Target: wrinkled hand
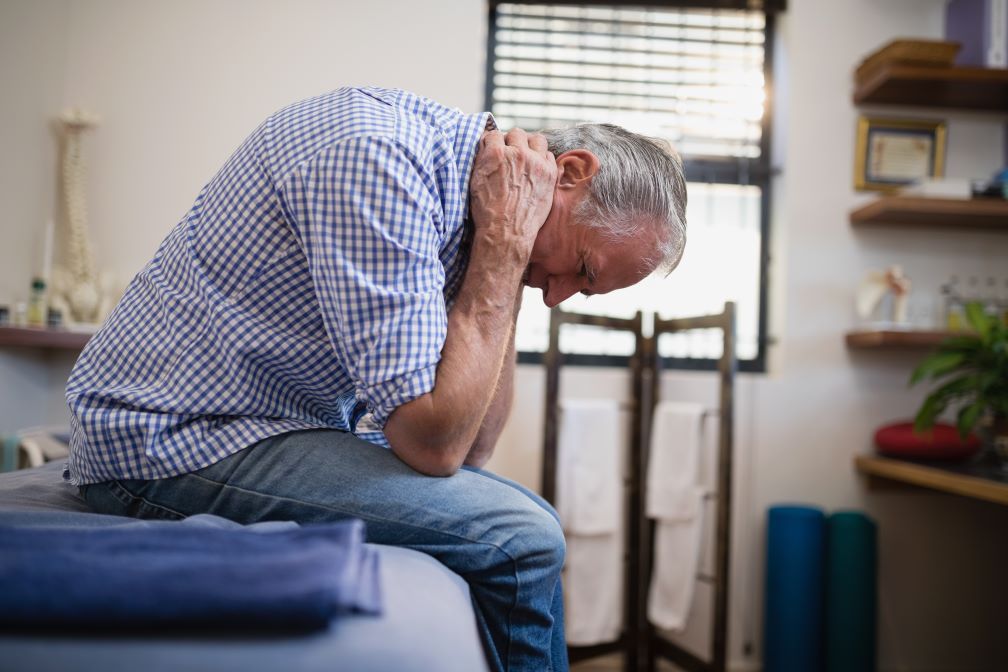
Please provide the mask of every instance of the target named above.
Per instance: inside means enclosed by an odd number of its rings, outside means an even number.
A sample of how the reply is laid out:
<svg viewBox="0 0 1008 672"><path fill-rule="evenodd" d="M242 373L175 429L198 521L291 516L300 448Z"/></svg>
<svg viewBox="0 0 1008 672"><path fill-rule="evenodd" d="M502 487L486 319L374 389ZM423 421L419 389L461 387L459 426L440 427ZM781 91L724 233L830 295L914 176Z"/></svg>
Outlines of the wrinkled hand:
<svg viewBox="0 0 1008 672"><path fill-rule="evenodd" d="M524 268L539 230L550 212L557 178L555 157L549 152L545 135L528 133L515 127L505 135L495 130L484 133L475 160L472 178L470 182L470 205L477 238L489 243L489 247L501 256L501 261L510 260Z"/></svg>

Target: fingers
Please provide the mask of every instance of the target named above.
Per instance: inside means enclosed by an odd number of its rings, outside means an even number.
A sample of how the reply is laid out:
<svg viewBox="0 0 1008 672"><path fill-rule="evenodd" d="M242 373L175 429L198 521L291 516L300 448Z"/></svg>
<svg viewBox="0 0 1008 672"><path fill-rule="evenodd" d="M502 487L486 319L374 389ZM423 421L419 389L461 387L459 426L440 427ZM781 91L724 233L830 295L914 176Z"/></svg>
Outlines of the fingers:
<svg viewBox="0 0 1008 672"><path fill-rule="evenodd" d="M528 135L522 128L512 128L505 136L506 145L522 149L528 147Z"/></svg>
<svg viewBox="0 0 1008 672"><path fill-rule="evenodd" d="M536 133L530 134L520 128L511 128L505 137L506 145L516 147L520 149L527 147L538 152L548 152L548 143L546 138L542 134Z"/></svg>
<svg viewBox="0 0 1008 672"><path fill-rule="evenodd" d="M538 133L534 133L528 136L529 147L535 151L544 152L548 152L548 141L544 135Z"/></svg>
<svg viewBox="0 0 1008 672"><path fill-rule="evenodd" d="M482 147L505 147L505 139L503 134L498 130L489 130L484 132L481 138Z"/></svg>
<svg viewBox="0 0 1008 672"><path fill-rule="evenodd" d="M537 152L548 153L548 142L545 136L539 133L530 134L520 128L512 128L506 135L497 130L486 130L481 137L481 147L498 147L509 146L519 148L527 147Z"/></svg>

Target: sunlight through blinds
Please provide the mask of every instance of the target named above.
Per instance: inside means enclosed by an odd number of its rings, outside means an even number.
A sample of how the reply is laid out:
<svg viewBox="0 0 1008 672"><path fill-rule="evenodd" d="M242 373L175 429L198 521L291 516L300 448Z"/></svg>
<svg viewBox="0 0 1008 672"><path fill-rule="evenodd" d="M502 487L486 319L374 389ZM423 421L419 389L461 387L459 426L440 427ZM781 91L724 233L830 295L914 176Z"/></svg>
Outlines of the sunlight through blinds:
<svg viewBox="0 0 1008 672"><path fill-rule="evenodd" d="M765 93L764 70L766 19L762 11L555 5L510 3L497 5L491 34L490 105L501 129L516 127L535 130L588 122L613 123L639 133L666 139L683 155L689 173L691 161L728 168L717 180L694 173L688 186L688 240L682 264L669 278L653 276L633 287L612 294L587 297L576 295L563 303L564 310L627 317L640 308L667 317L719 312L725 299L738 302L738 357L744 361L758 355L762 188L748 179L744 165L767 160L761 155ZM564 352L600 355L625 355L633 349L630 335L571 326L562 334ZM519 351L540 352L546 349L548 314L538 290L527 289L515 337ZM695 332L662 337L658 347L662 356L689 359L719 357L720 334Z"/></svg>

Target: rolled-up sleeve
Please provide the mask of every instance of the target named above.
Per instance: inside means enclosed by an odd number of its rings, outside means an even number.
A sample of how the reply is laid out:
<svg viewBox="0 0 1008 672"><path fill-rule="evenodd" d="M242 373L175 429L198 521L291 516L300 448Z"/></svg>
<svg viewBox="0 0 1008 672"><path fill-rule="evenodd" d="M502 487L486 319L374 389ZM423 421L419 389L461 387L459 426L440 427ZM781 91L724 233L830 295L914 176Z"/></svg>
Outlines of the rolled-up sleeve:
<svg viewBox="0 0 1008 672"><path fill-rule="evenodd" d="M445 271L439 257L443 213L431 169L392 140L380 137L352 138L327 148L296 170L283 185L282 195L306 253L327 332L338 357L355 385L355 395L381 427L394 409L432 390L447 329L447 318L444 297Z"/></svg>

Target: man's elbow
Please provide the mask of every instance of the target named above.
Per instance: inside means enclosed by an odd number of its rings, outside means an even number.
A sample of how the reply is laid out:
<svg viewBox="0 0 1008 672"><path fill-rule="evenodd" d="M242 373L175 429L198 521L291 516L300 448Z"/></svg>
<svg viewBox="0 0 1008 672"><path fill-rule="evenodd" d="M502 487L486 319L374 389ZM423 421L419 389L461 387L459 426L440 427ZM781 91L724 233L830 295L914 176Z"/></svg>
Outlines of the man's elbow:
<svg viewBox="0 0 1008 672"><path fill-rule="evenodd" d="M461 467L465 456L459 457L442 445L426 445L422 442L409 441L405 442L401 441L394 442L390 440L392 451L400 460L416 471L425 475L435 477L448 477L454 475Z"/></svg>
<svg viewBox="0 0 1008 672"><path fill-rule="evenodd" d="M426 475L443 477L450 476L458 471L466 457L470 441L458 431L458 424L447 421L436 414L418 412L419 408L406 405L396 410L387 421L384 432L394 454L402 461L415 470Z"/></svg>

